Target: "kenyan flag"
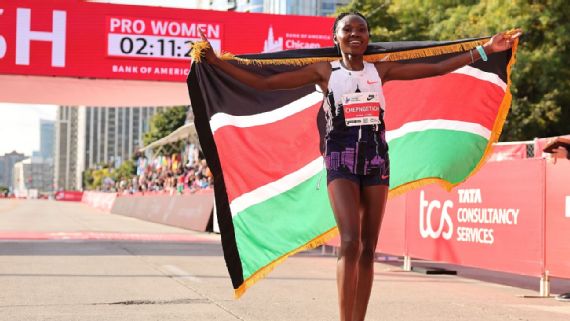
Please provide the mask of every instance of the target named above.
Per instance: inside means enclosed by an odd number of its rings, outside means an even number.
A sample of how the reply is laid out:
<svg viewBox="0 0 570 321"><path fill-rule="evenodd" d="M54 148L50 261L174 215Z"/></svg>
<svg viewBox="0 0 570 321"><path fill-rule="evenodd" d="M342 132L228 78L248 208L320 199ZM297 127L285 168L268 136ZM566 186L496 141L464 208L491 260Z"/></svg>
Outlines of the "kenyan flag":
<svg viewBox="0 0 570 321"><path fill-rule="evenodd" d="M324 115L321 109L323 95L313 86L290 90L261 92L240 83L206 63L194 63L188 81L195 122L202 148L214 175L216 204L225 258L237 297L285 258L299 251L320 245L337 232L328 198L321 142L324 131ZM396 194L430 182L438 182L449 188L463 181L482 165L492 143L497 141L510 105L510 69L514 61L513 50L491 55L488 62L479 61L447 75L411 81L391 81L384 86L387 105L385 116L391 163L391 193ZM370 44L365 60L372 61L382 59L415 62L434 62L475 47L487 39L470 39L451 42L399 42ZM288 51L226 58L243 68L262 74L268 74L292 70L308 63L338 59L333 48Z"/></svg>

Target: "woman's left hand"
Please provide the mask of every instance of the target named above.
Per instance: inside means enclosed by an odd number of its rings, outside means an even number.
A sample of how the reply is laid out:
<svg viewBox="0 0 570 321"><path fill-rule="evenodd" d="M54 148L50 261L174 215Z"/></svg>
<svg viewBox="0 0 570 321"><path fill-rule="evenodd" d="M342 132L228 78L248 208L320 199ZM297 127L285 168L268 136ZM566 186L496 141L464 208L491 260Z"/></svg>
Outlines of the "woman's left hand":
<svg viewBox="0 0 570 321"><path fill-rule="evenodd" d="M511 48L518 37L522 35L522 29L515 29L513 30L499 33L493 36L484 46L487 53L490 54L507 50Z"/></svg>

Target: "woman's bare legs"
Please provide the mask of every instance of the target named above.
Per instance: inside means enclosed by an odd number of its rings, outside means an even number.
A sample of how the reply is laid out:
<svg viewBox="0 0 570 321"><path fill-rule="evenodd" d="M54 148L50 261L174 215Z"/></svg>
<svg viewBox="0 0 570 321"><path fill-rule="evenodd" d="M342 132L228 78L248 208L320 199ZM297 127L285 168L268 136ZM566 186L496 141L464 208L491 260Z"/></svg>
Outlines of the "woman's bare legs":
<svg viewBox="0 0 570 321"><path fill-rule="evenodd" d="M360 210L361 228L360 238L361 242L361 253L358 264L356 291L356 300L354 306L352 321L363 321L365 318L374 276L374 256L382 220L383 219L388 192L388 186L377 185L365 187L361 190L360 202L361 204Z"/></svg>
<svg viewBox="0 0 570 321"><path fill-rule="evenodd" d="M360 243L360 217L359 213L360 203L360 194L359 187L356 183L346 179L336 179L328 184L328 188L329 196L340 234L341 242L337 264L337 282L339 302L340 321L352 321L354 307L356 295L357 275L357 271L361 248Z"/></svg>

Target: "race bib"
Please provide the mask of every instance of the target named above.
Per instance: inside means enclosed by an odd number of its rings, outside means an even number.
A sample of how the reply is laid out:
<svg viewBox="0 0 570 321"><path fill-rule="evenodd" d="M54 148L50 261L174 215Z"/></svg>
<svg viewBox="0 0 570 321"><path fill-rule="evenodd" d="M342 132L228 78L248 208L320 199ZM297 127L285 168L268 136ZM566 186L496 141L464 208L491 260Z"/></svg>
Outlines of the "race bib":
<svg viewBox="0 0 570 321"><path fill-rule="evenodd" d="M363 92L359 93L355 93L343 95L342 100L344 112L346 126L376 125L381 123L380 118L380 105L379 94L375 92Z"/></svg>

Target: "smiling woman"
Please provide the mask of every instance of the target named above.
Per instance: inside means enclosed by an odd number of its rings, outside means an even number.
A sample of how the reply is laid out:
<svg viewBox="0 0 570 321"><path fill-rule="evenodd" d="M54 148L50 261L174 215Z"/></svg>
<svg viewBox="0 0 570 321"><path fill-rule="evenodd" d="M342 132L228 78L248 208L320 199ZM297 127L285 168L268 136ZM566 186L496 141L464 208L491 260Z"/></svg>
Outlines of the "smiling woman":
<svg viewBox="0 0 570 321"><path fill-rule="evenodd" d="M319 86L322 94L321 112L325 115L326 124L323 156L327 173L327 184L328 196L340 234L340 247L337 265L337 279L340 319L362 321L365 317L373 280L374 255L387 198L390 175L390 164L384 116L386 102L383 85L392 80L412 80L446 74L480 60L487 61L487 55L510 49L520 33L519 29L509 33L499 33L481 46L465 48L459 53L439 62L429 63L417 61L405 63L380 60L368 62L363 58L369 44L369 27L366 18L356 11L339 15L333 24L333 38L339 57L312 63L298 69L264 76L237 66L216 56L206 36L202 34L201 52L208 64L222 71L234 79L260 91L290 89ZM235 132L220 139L223 129L216 131L218 138L215 145L222 150L224 145L234 145ZM232 214L238 214L235 225L243 224L250 213L243 214L233 210ZM303 119L314 122L314 115L308 115ZM317 158L316 169L321 168L322 159ZM243 246L246 242L240 239L236 244ZM299 118L294 124L303 124ZM208 86L207 79L201 85ZM296 141L291 133L289 139ZM243 228L249 232L250 225ZM287 205L290 210L296 205ZM250 280L255 280L256 275L252 275ZM312 207L307 202L302 205ZM272 212L265 209L259 212Z"/></svg>

